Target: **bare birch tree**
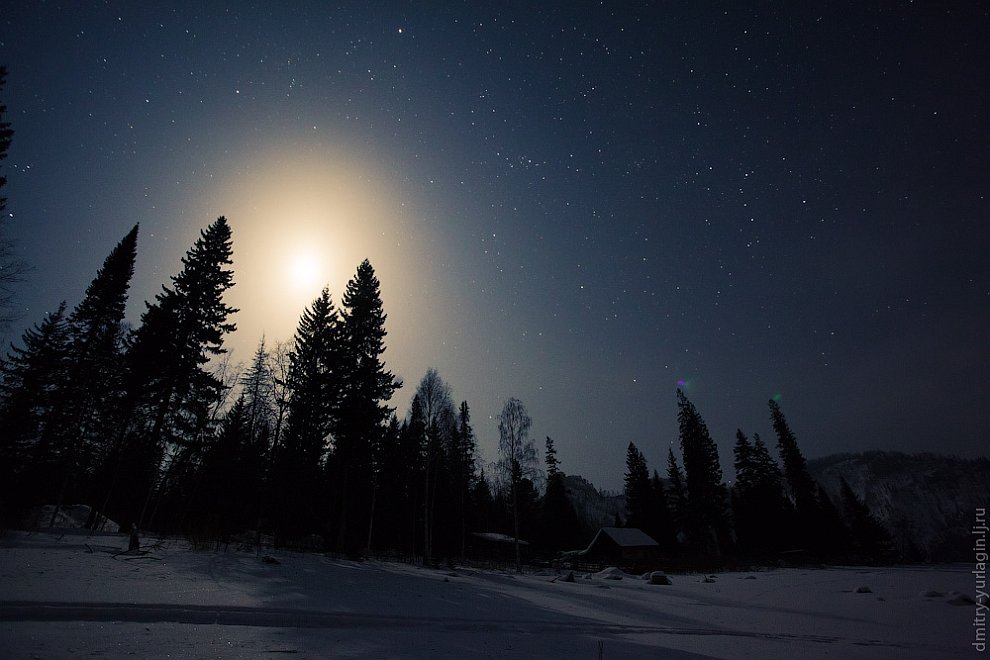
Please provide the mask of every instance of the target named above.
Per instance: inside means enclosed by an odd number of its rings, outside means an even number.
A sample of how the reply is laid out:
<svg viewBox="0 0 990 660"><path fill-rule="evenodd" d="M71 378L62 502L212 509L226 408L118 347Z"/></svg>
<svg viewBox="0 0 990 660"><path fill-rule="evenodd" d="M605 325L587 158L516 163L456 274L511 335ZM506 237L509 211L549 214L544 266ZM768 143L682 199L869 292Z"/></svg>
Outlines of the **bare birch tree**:
<svg viewBox="0 0 990 660"><path fill-rule="evenodd" d="M498 468L503 481L508 481L513 518L516 567L517 572L521 572L521 557L519 541L519 490L522 479L534 473L537 460L535 445L528 435L531 424L531 420L522 401L513 397L506 401L499 416L499 457Z"/></svg>

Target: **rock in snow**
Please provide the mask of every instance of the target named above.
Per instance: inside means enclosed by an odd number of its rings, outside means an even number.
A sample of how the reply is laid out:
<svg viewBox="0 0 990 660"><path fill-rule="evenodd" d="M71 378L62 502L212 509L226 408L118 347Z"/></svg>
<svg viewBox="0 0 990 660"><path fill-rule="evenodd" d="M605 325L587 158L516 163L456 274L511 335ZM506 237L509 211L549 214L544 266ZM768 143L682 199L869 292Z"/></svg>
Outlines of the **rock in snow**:
<svg viewBox="0 0 990 660"><path fill-rule="evenodd" d="M627 573L616 567L608 567L599 572L594 574L594 577L598 579L615 580L621 580L625 577L627 577Z"/></svg>
<svg viewBox="0 0 990 660"><path fill-rule="evenodd" d="M671 585L672 583L669 577L664 573L660 571L656 571L649 574L649 584L654 585Z"/></svg>

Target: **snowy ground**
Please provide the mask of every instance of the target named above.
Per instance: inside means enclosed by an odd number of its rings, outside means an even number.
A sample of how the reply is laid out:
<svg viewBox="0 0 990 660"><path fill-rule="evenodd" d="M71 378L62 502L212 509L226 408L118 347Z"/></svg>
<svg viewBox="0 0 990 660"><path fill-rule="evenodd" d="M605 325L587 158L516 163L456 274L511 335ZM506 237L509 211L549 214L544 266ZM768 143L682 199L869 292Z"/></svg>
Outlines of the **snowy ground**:
<svg viewBox="0 0 990 660"><path fill-rule="evenodd" d="M255 553L190 551L184 542L167 542L143 556L112 555L127 547L126 537L10 533L0 540L0 657L9 658L116 657L188 658L293 657L414 658L661 658L675 660L709 658L896 658L900 660L950 658L973 654L975 604L958 594L973 595L972 567L868 569L793 569L717 575L714 582L703 582L701 575L673 575L669 586L650 585L638 578L611 580L578 576L573 584L556 579L556 574L519 576L466 569L438 570L375 562L350 562L321 556L276 552L277 564L264 563Z"/></svg>

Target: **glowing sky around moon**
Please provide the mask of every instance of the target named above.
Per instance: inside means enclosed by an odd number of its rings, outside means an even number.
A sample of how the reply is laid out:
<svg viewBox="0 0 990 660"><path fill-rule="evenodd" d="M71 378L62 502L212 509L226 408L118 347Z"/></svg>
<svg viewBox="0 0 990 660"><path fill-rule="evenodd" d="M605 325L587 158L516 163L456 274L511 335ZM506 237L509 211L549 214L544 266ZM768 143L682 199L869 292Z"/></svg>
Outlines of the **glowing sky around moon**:
<svg viewBox="0 0 990 660"><path fill-rule="evenodd" d="M327 285L338 306L344 286L364 258L388 274L402 269L405 251L416 252L418 243L405 224L400 191L388 183L382 173L358 154L346 154L332 144L321 147L272 145L263 147L248 146L232 160L253 165L224 175L191 205L195 214L207 217L226 213L234 232L237 285L231 291L231 303L242 310L237 319L239 336L260 337L262 333L273 339L289 339L301 312ZM386 277L385 297L394 290ZM407 279L412 284L416 282L415 274Z"/></svg>

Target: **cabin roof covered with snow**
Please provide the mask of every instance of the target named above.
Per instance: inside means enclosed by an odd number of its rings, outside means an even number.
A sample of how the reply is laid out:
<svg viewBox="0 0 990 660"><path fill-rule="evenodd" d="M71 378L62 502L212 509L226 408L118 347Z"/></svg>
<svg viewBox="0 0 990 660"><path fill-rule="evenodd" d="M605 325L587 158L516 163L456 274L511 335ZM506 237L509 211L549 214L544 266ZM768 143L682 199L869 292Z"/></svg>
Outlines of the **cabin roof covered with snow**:
<svg viewBox="0 0 990 660"><path fill-rule="evenodd" d="M474 532L473 535L490 542L497 543L514 543L516 539L513 537L502 533L484 532ZM529 545L527 541L520 539L519 542L520 545Z"/></svg>
<svg viewBox="0 0 990 660"><path fill-rule="evenodd" d="M637 528L602 527L592 541L591 546L595 545L601 535L605 535L611 539L615 544L621 547L651 547L658 546L658 543L643 531Z"/></svg>

